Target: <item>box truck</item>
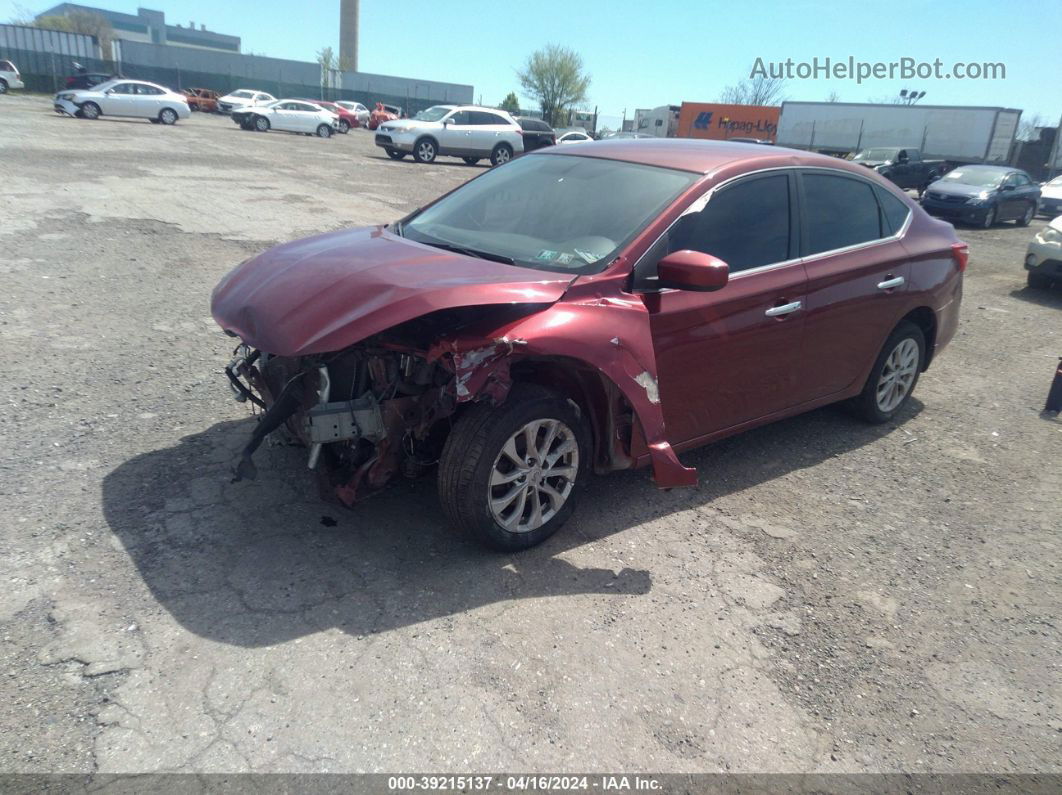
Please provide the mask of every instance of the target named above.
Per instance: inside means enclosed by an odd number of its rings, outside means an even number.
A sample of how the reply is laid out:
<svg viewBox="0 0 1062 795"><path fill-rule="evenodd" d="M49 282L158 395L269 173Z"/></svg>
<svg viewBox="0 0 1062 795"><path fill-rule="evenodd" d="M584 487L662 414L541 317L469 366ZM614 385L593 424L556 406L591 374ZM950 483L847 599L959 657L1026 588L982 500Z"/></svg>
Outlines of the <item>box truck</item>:
<svg viewBox="0 0 1062 795"><path fill-rule="evenodd" d="M873 147L909 147L919 150L923 158L941 160L951 164L976 163L1007 163L1021 114L1021 110L995 107L979 107L785 101L782 105L778 126L777 145L841 155L858 152Z"/></svg>

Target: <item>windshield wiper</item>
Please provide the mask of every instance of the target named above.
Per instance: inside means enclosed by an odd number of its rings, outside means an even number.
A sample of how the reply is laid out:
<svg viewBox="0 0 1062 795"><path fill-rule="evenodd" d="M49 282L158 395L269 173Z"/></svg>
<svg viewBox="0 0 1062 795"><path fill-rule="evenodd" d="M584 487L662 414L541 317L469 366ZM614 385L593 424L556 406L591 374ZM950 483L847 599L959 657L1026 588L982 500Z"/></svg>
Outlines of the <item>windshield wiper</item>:
<svg viewBox="0 0 1062 795"><path fill-rule="evenodd" d="M445 242L423 241L426 245L469 256L502 263L510 265L515 265L515 260L507 256L491 252L483 251Z"/></svg>

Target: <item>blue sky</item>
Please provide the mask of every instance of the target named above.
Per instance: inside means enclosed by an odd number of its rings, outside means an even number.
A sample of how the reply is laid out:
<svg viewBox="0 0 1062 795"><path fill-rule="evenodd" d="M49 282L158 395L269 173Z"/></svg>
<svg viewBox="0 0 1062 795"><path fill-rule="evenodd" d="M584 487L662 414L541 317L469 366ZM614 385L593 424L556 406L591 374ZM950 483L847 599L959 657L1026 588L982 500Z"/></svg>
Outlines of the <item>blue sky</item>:
<svg viewBox="0 0 1062 795"><path fill-rule="evenodd" d="M961 104L1017 107L1057 125L1062 109L1062 0L1032 0L1017 5L994 0L841 4L808 0L712 3L708 0L581 0L544 4L491 0L453 0L443 3L420 0L361 0L361 67L363 71L472 84L485 103L497 104L509 90L519 89L514 72L532 50L551 41L579 51L591 76L590 105L598 105L604 121L614 126L626 108L629 117L635 108L717 99L724 86L744 78L758 56L767 61L810 61L813 57L887 62L906 57L927 61L940 58L948 70L954 62L1004 62L1006 80L870 80L860 85L848 80L791 80L784 94L792 100L822 100L835 91L841 101L863 101L895 94L904 86L927 91L925 104ZM244 51L310 61L324 45L338 49L338 0L226 0L145 0L144 4L164 11L170 24L205 23L209 29L242 36ZM7 20L22 7L38 13L52 3L0 1L0 20ZM135 14L136 0L81 0L85 3Z"/></svg>

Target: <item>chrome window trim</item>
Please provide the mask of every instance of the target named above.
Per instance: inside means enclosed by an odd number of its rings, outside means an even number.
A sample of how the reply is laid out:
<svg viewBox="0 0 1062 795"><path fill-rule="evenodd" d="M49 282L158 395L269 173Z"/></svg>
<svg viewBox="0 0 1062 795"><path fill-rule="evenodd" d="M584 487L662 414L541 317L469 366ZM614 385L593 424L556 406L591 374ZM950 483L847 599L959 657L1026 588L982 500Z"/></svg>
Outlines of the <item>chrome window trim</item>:
<svg viewBox="0 0 1062 795"><path fill-rule="evenodd" d="M749 177L780 171L798 173L804 171L818 171L826 174L847 177L864 183L873 188L888 190L860 174L841 169L819 166L788 165L760 169L734 176L712 187L704 194L693 201L648 247L643 257L649 254L678 221L690 213L702 211L716 192L734 182ZM903 225L898 231L890 236L848 246L816 253L805 257L799 257L742 270L731 273L729 279L733 280L798 264L807 264L826 257L898 241L902 239L912 224L914 211L907 206L907 214ZM658 293L679 292L676 288L659 288ZM635 263L631 273L636 272L639 263ZM884 213L879 204L879 213Z"/></svg>

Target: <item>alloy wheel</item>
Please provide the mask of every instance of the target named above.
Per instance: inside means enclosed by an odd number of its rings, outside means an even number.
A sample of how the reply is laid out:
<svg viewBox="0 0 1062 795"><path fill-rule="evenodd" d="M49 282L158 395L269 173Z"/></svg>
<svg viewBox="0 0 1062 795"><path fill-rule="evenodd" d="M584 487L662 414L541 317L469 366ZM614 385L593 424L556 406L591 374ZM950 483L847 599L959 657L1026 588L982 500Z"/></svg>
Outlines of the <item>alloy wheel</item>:
<svg viewBox="0 0 1062 795"><path fill-rule="evenodd" d="M510 437L494 461L489 485L488 504L495 521L510 532L523 533L533 531L551 520L564 505L573 490L579 468L579 448L574 432L562 421L554 419L536 419L523 426Z"/></svg>
<svg viewBox="0 0 1062 795"><path fill-rule="evenodd" d="M877 384L875 393L877 406L880 411L886 414L896 409L909 393L917 373L919 361L919 345L914 339L907 337L899 342L886 359Z"/></svg>

